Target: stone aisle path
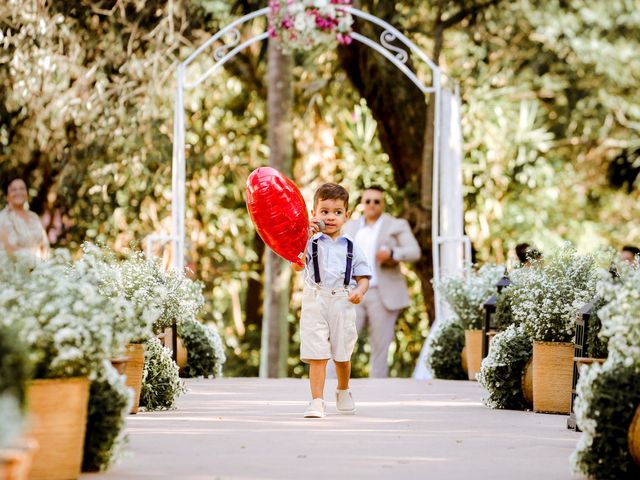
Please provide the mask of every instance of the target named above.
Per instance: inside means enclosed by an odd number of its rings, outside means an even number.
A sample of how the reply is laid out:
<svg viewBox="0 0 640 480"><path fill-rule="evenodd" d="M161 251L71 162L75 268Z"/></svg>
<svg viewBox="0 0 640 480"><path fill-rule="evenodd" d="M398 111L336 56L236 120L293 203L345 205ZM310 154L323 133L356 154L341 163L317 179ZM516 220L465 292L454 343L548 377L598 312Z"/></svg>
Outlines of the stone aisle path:
<svg viewBox="0 0 640 480"><path fill-rule="evenodd" d="M193 480L216 479L331 479L441 479L452 480L573 479L568 459L580 435L566 429L566 416L491 410L480 404L483 392L476 382L454 381L418 381L409 379L353 380L352 387L358 410L355 416L336 415L334 402L328 402L328 416L324 419L302 419L309 387L305 380L241 378L243 379L187 380L189 392L180 400L177 411L141 413L128 418L129 445L127 455L106 474L80 476L84 480L133 479L178 479ZM327 392L336 387L330 380Z"/></svg>

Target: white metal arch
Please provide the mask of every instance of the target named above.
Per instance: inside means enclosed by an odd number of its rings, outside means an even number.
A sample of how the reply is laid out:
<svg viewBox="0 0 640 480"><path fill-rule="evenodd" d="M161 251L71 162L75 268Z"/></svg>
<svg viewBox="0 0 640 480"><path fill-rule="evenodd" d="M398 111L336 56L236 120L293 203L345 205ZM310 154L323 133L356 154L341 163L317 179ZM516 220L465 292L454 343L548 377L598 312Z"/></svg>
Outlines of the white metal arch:
<svg viewBox="0 0 640 480"><path fill-rule="evenodd" d="M464 254L470 259L470 244L468 238L462 234L441 236L441 175L440 171L442 164L440 143L441 125L441 99L443 88L443 78L447 76L441 70L425 53L403 34L387 22L377 17L350 6L342 7L352 15L381 27L382 32L378 41L369 38L355 31L350 34L353 39L373 49L391 62L410 79L424 95L433 94L435 103L433 164L432 207L432 229L434 276L434 285L436 292L436 322L441 317L443 308L442 301L438 288L441 272L440 247L446 244L459 244L460 257ZM269 8L265 7L235 20L213 35L190 55L186 60L178 65L176 74L177 86L175 100L173 161L172 168L172 234L170 238L173 247L172 266L180 272L184 267L185 229L185 170L185 128L184 95L186 91L197 87L210 77L228 61L240 52L252 45L268 38L268 31L261 32L241 42L239 27L257 18L268 15ZM207 49L216 42L225 40L226 43L214 49L214 64L192 82L186 80L186 68ZM407 65L409 55L406 50L390 43L395 41L399 42L427 66L431 70L433 86L426 86ZM460 258L458 264L462 265L464 259ZM165 236L159 240L168 240Z"/></svg>

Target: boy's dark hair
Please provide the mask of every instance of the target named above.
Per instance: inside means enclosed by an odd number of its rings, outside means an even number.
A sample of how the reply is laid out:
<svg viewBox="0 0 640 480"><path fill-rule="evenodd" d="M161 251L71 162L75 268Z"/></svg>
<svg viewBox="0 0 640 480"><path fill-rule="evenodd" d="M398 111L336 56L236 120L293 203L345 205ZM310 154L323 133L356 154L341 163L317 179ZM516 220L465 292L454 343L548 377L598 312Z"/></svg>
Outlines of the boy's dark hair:
<svg viewBox="0 0 640 480"><path fill-rule="evenodd" d="M625 251L630 253L635 256L640 254L640 248L630 245L626 245L622 247L622 251Z"/></svg>
<svg viewBox="0 0 640 480"><path fill-rule="evenodd" d="M363 191L366 190L373 190L378 191L381 193L385 193L385 192L384 188L376 184L372 185L365 187Z"/></svg>
<svg viewBox="0 0 640 480"><path fill-rule="evenodd" d="M326 183L319 187L316 191L314 195L314 208L316 207L318 202L324 200L342 200L345 206L345 210L348 210L349 206L349 194L345 188L339 185L332 183Z"/></svg>

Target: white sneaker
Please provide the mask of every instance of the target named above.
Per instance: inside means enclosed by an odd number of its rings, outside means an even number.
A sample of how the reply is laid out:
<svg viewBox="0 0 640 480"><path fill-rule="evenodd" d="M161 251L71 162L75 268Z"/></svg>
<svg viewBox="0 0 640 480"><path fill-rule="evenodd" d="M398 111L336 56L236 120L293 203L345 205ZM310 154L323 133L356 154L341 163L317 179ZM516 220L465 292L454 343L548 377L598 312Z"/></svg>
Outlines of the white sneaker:
<svg viewBox="0 0 640 480"><path fill-rule="evenodd" d="M316 398L311 401L308 406L304 414L304 418L325 418L325 404L324 400L320 398Z"/></svg>
<svg viewBox="0 0 640 480"><path fill-rule="evenodd" d="M347 390L336 390L336 407L339 414L350 415L355 414L356 410L355 404L351 392L348 388Z"/></svg>

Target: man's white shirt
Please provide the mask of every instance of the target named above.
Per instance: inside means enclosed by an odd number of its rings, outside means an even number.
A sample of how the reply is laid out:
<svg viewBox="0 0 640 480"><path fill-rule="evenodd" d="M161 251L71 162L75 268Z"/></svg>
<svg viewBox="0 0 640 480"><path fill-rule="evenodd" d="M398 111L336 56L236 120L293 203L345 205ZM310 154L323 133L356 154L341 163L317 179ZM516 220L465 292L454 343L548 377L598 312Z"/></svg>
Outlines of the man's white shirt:
<svg viewBox="0 0 640 480"><path fill-rule="evenodd" d="M367 262L371 269L370 287L376 286L378 282L376 255L376 245L382 222L382 216L377 219L375 223L367 225L364 217L359 218L360 225L355 237L355 243L362 250L365 255Z"/></svg>

